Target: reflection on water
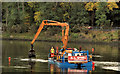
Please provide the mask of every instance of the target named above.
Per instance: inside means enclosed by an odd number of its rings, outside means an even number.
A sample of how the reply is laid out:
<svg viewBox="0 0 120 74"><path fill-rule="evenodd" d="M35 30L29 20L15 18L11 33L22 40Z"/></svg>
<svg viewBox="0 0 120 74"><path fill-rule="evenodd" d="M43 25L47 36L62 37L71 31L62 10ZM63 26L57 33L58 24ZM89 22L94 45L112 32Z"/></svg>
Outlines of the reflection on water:
<svg viewBox="0 0 120 74"><path fill-rule="evenodd" d="M63 72L70 73L76 73L76 72L80 73L81 72L86 74L87 73L94 71L95 69L94 68L96 67L81 67L80 69L70 68L60 68L57 66L53 64L50 64L49 62L48 66L50 73L53 74L55 72L59 73L57 72L65 73Z"/></svg>
<svg viewBox="0 0 120 74"><path fill-rule="evenodd" d="M31 72L36 72L34 71L35 61L32 61L31 58L28 62L30 66Z"/></svg>
<svg viewBox="0 0 120 74"><path fill-rule="evenodd" d="M40 42L36 41L35 45L34 43L34 47L36 54L36 59L31 60L31 62L30 63L29 59L25 59L28 58L28 52L30 49L30 41L4 41L3 39L2 44L2 71L5 72L32 72L30 71L35 72L50 72L52 71L57 72L55 71L59 72L68 71L66 72L71 71L79 71L82 69L60 69L55 67L55 65L50 67L47 66L49 65L47 61L48 57L49 50L52 46L56 47L57 46L60 48L62 44L63 43L57 42ZM101 71L103 72L110 71L111 73L112 69L108 69L108 65L106 65L105 62L109 62L111 64L110 62L118 62L118 64L119 64L120 60L119 59L120 55L120 51L119 46L114 46L99 44L100 45L96 44L76 43L68 43L68 47L75 48L75 47L78 48L81 46L82 48L82 50L89 50L90 53L91 51L92 50L90 48L94 47L95 49L94 61L96 61L95 64L95 70L91 72L101 72ZM109 65L111 68L113 67L117 69L118 66L119 69L120 65L115 66L117 65L113 64L111 66ZM11 57L10 65L9 63L8 57ZM55 68L51 70L50 70L51 68ZM117 70L112 70L115 71Z"/></svg>
<svg viewBox="0 0 120 74"><path fill-rule="evenodd" d="M39 62L48 62L48 60L40 59L32 59L26 58L28 59L20 59L20 61L28 61Z"/></svg>
<svg viewBox="0 0 120 74"><path fill-rule="evenodd" d="M100 61L94 61L96 65L97 66L98 66L104 69L112 70L116 71L120 71L120 62L112 62Z"/></svg>

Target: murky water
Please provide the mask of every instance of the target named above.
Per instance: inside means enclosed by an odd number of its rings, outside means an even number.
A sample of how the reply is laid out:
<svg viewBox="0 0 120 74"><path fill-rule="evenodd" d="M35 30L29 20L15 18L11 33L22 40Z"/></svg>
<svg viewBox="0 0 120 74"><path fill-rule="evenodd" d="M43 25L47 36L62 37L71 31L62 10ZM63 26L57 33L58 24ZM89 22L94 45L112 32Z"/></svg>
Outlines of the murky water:
<svg viewBox="0 0 120 74"><path fill-rule="evenodd" d="M49 49L53 46L58 46L60 48L62 44L63 43L57 42L42 42L36 41L34 45L34 47L36 54L37 58L35 59L29 60L28 57L28 52L30 49L30 41L9 41L3 40L2 43L2 72L52 72L72 72L87 72L87 70L83 69L61 69L54 65L50 64L48 64L47 59L49 51ZM120 54L120 50L119 46L114 46L99 44L101 45L96 44L76 43L68 43L68 47L75 48L79 48L81 45L83 51L84 50L89 50L90 53L93 46L95 49L94 61L95 63L95 69L88 72L115 72L120 71L120 58L119 60ZM11 57L11 61L9 63L8 57Z"/></svg>

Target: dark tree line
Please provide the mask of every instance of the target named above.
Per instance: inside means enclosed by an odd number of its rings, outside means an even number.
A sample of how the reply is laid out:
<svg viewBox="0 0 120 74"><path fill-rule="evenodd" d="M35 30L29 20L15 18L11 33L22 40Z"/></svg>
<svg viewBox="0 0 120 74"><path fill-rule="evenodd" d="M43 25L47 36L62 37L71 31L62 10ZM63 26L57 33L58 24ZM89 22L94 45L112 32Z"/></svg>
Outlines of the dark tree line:
<svg viewBox="0 0 120 74"><path fill-rule="evenodd" d="M105 27L119 27L120 25L120 3L110 2L76 2L78 3L74 2L43 2L14 2L6 3L8 2L3 2L2 5L2 15L3 31L19 33L30 32L36 32L36 31L42 20L53 20L61 22L65 22L69 23L71 31L72 32L78 32L80 31L80 27L88 26L92 26ZM43 28L46 29L46 28L47 27Z"/></svg>

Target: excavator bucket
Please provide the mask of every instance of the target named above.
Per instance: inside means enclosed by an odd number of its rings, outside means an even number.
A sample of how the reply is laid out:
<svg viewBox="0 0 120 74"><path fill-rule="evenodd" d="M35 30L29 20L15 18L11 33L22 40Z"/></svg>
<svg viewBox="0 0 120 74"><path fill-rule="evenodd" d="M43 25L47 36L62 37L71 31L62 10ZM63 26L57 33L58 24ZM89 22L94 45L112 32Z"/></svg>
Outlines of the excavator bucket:
<svg viewBox="0 0 120 74"><path fill-rule="evenodd" d="M29 50L28 57L31 58L36 58L35 51L33 48L33 44L31 44L31 49Z"/></svg>
<svg viewBox="0 0 120 74"><path fill-rule="evenodd" d="M28 57L31 58L36 58L35 51L30 49L29 54L28 52Z"/></svg>

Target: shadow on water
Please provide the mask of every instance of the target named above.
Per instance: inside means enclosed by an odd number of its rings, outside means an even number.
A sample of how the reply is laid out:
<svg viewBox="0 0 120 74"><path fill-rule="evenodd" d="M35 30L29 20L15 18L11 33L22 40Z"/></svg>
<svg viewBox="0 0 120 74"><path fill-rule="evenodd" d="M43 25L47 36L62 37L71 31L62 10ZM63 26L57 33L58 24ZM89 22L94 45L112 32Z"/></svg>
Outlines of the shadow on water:
<svg viewBox="0 0 120 74"><path fill-rule="evenodd" d="M36 72L34 70L35 64L36 62L31 60L31 58L28 62L30 66L31 71L29 72Z"/></svg>
<svg viewBox="0 0 120 74"><path fill-rule="evenodd" d="M3 39L2 44L2 71L5 72L51 72L50 68L54 68L51 66L52 67L48 67L47 59L48 57L49 50L51 47L52 46L56 47L57 45L60 48L62 44L63 43L57 42L40 42L36 41L35 45L34 43L34 47L36 54L36 59L33 59L31 62L27 59L25 58L28 58L28 52L30 49L30 41L4 41ZM116 71L118 70L108 69L108 67L114 68L119 67L116 69L120 70L120 64L119 66L120 59L119 61L120 53L120 47L118 46L114 46L99 44L90 44L86 43L88 44L82 43L68 43L68 47L75 48L79 48L81 45L83 51L84 50L88 50L91 54L91 48L94 47L95 49L95 51L94 60L96 64L95 65L95 70L92 72L96 71L94 72L106 72L110 71L111 72ZM65 70L61 69L57 69L55 66L55 69L52 71L57 71L59 72L66 71L66 68ZM11 62L9 66L8 57L11 57ZM74 70L69 69L69 70L67 68L67 72L70 71L74 71L75 70L73 69ZM119 64L117 65L112 62L116 62ZM112 63L110 64L106 64L107 62ZM75 71L77 71L80 69L76 69Z"/></svg>

